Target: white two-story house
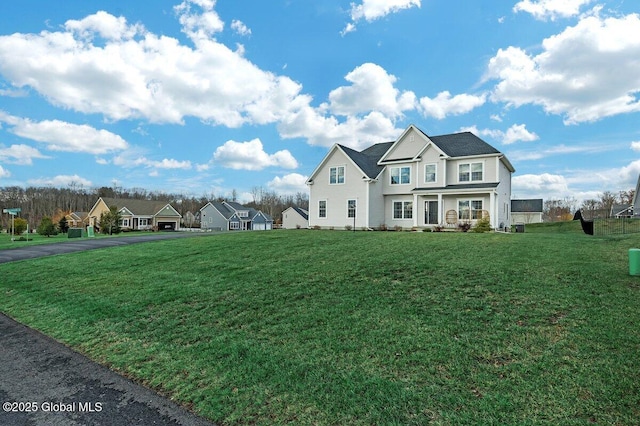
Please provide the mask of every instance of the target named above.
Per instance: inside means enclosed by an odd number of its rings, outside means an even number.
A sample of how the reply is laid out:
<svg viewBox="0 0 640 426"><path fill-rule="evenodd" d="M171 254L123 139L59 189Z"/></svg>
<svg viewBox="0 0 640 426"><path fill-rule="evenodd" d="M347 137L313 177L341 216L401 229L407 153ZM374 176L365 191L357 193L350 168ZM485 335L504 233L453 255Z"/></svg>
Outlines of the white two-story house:
<svg viewBox="0 0 640 426"><path fill-rule="evenodd" d="M362 151L357 151L338 144L334 145L307 180L310 192L309 226L340 229L347 227L374 229L382 227L423 228L468 222L473 225L479 218L488 217L492 227L500 229L510 226L511 177L515 170L505 155L470 132L436 136L429 136L411 124L396 141L376 144Z"/></svg>

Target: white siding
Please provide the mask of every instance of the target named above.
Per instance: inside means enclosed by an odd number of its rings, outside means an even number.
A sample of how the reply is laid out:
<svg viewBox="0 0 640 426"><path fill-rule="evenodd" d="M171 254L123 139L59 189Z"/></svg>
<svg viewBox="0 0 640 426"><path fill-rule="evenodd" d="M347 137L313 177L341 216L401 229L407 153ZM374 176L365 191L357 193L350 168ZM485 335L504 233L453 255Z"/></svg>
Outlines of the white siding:
<svg viewBox="0 0 640 426"><path fill-rule="evenodd" d="M282 226L285 229L293 229L300 228L305 229L309 227L309 222L305 219L296 211L292 208L287 208L282 214L283 217Z"/></svg>
<svg viewBox="0 0 640 426"><path fill-rule="evenodd" d="M367 181L363 180L364 174L340 149L335 149L326 160L325 164L316 174L310 190L309 226L319 226L329 228L343 229L346 225L353 226L355 220L347 217L347 200L355 198L357 206L355 226L359 228L367 226L367 221L365 215ZM343 184L330 184L330 171L331 167L345 167L345 178ZM327 200L327 218L318 218L318 200Z"/></svg>
<svg viewBox="0 0 640 426"><path fill-rule="evenodd" d="M394 145L388 154L384 158L385 161L392 161L398 159L408 159L416 157L429 141L423 134L413 129L411 129Z"/></svg>
<svg viewBox="0 0 640 426"><path fill-rule="evenodd" d="M509 227L514 222L510 212L511 206L511 172L502 161L498 161L499 179L500 182L497 188L497 201L496 201L498 213L497 220L492 225L498 228L502 223L504 227Z"/></svg>

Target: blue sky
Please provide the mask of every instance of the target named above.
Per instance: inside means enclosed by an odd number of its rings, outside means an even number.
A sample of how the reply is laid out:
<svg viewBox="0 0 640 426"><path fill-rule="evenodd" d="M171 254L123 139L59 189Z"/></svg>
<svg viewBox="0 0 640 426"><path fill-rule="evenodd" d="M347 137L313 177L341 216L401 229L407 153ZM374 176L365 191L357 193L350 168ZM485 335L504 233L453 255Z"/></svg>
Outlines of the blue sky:
<svg viewBox="0 0 640 426"><path fill-rule="evenodd" d="M24 0L0 3L0 186L79 185L88 188L113 185L200 196L204 194L229 195L234 188L242 199L250 200L250 189L259 186L285 195L307 190L304 181L335 142L360 150L373 143L395 140L410 123L432 136L470 130L507 155L516 169L513 179L513 198L595 198L600 192L634 189L640 169L640 4L626 0L525 0L521 1L403 0L311 1L303 0L156 0L152 2L67 0L63 2Z"/></svg>

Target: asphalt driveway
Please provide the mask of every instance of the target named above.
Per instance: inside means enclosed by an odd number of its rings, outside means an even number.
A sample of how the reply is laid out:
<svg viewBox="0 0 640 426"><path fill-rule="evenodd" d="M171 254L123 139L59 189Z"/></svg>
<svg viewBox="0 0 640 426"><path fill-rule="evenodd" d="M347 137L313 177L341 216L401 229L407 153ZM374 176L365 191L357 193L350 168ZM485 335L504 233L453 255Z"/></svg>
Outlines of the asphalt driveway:
<svg viewBox="0 0 640 426"><path fill-rule="evenodd" d="M7 426L131 426L135 425L208 426L212 424L150 390L94 362L54 340L0 313L0 404L0 425ZM75 240L68 242L10 249L0 251L0 263L150 241L198 236L190 233L157 233L148 235L121 237Z"/></svg>
<svg viewBox="0 0 640 426"><path fill-rule="evenodd" d="M101 248L112 247L151 241L202 236L212 234L180 232L160 232L131 236L72 239L67 242L58 242L50 244L44 244L28 246L28 245L18 247L4 250L0 250L0 264L14 261L31 259L54 255L71 253ZM14 244L29 244L20 242Z"/></svg>

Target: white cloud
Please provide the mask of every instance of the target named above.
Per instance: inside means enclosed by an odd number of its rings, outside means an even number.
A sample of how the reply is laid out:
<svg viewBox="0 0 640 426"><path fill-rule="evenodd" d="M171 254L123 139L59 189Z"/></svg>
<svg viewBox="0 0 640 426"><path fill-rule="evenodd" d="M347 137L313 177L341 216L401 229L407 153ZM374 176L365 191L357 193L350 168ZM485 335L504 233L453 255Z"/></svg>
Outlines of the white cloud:
<svg viewBox="0 0 640 426"><path fill-rule="evenodd" d="M48 120L36 122L24 118L8 115L0 110L0 122L4 122L10 126L9 131L20 137L47 144L47 148L55 151L78 152L97 154L103 154L128 148L127 142L118 135L105 130L99 130L87 125L78 125L58 120Z"/></svg>
<svg viewBox="0 0 640 426"><path fill-rule="evenodd" d="M554 198L563 198L572 194L565 176L545 173L540 175L531 174L527 174L513 177L512 182L512 193L524 198L523 193L528 197L545 198L545 199Z"/></svg>
<svg viewBox="0 0 640 426"><path fill-rule="evenodd" d="M91 39L96 35L108 40L127 40L131 39L137 35L144 33L144 28L141 24L127 25L125 17L116 17L103 11L100 11L82 20L70 20L65 23L65 29L76 34L79 37L85 39Z"/></svg>
<svg viewBox="0 0 640 426"><path fill-rule="evenodd" d="M515 124L508 129L501 140L505 144L511 144L519 141L528 142L535 141L539 139L538 135L532 132L530 132L526 129L526 125L522 124Z"/></svg>
<svg viewBox="0 0 640 426"><path fill-rule="evenodd" d="M150 167L153 167L157 169L180 169L187 170L192 168L192 165L190 161L180 161L173 159L166 159L166 158L160 161L147 161L147 165Z"/></svg>
<svg viewBox="0 0 640 426"><path fill-rule="evenodd" d="M231 24L231 28L237 33L242 36L252 35L251 34L251 29L248 28L242 21L238 20L233 20Z"/></svg>
<svg viewBox="0 0 640 426"><path fill-rule="evenodd" d="M192 169L192 163L189 161L181 161L173 159L164 159L160 161L155 160L151 160L143 156L135 156L134 152L123 154L117 156L113 158L113 164L124 168L143 167L156 169L178 169L187 170Z"/></svg>
<svg viewBox="0 0 640 426"><path fill-rule="evenodd" d="M517 13L521 11L529 13L534 16L535 19L542 20L572 17L578 15L581 7L592 2L592 0L522 0L513 7L513 11Z"/></svg>
<svg viewBox="0 0 640 426"><path fill-rule="evenodd" d="M486 101L486 95L484 94L478 96L465 94L460 94L452 97L449 91L442 91L434 98L424 97L420 99L420 104L425 117L432 117L440 120L450 115L458 115L470 112L475 108L483 105Z"/></svg>
<svg viewBox="0 0 640 426"><path fill-rule="evenodd" d="M640 141L633 141L635 142L631 142L630 147L633 151L640 152Z"/></svg>
<svg viewBox="0 0 640 426"><path fill-rule="evenodd" d="M0 148L0 161L20 165L33 165L33 159L42 159L51 158L42 154L36 149L30 146L22 144L16 145L14 144L7 148Z"/></svg>
<svg viewBox="0 0 640 426"><path fill-rule="evenodd" d="M205 40L210 38L216 33L221 32L224 28L224 24L214 9L216 2L215 0L184 0L181 4L174 7L174 11L178 14L180 23L183 25L183 32L189 36L196 43L200 40ZM201 10L192 12L192 5L198 6Z"/></svg>
<svg viewBox="0 0 640 426"><path fill-rule="evenodd" d="M7 170L0 166L0 178L6 178L11 176L11 173Z"/></svg>
<svg viewBox="0 0 640 426"><path fill-rule="evenodd" d="M613 115L640 111L640 102L637 97L640 87L640 61L635 60L640 56L640 38L628 36L640 33L640 16L636 13L618 18L601 18L597 15L584 17L576 26L566 28L562 33L545 39L542 44L543 52L534 56L517 47L502 49L490 60L485 78L499 80L492 93L492 100L517 107L527 104L541 105L547 113L563 115L566 124L594 121Z"/></svg>
<svg viewBox="0 0 640 426"><path fill-rule="evenodd" d="M71 184L77 184L86 187L92 187L93 185L91 181L81 177L77 175L60 175L50 178L46 178L34 179L28 180L28 184L36 186L42 186L65 187Z"/></svg>
<svg viewBox="0 0 640 426"><path fill-rule="evenodd" d="M294 169L298 167L298 163L288 150L282 150L271 155L266 153L260 139L254 139L248 142L238 142L230 140L223 145L217 148L213 155L214 161L228 168L242 170L261 170L267 167L280 167L288 169Z"/></svg>
<svg viewBox="0 0 640 426"><path fill-rule="evenodd" d="M621 182L629 186L635 187L636 184L640 175L640 160L636 160L619 170L618 176Z"/></svg>
<svg viewBox="0 0 640 426"><path fill-rule="evenodd" d="M360 149L377 142L394 140L402 130L395 127L395 119L402 116L404 111L415 109L417 105L415 94L409 91L402 92L393 86L397 78L378 65L371 63L365 63L348 73L344 78L353 85L340 87L330 92L328 102L322 104L317 108L310 106L311 99L302 99L283 116L277 126L282 138L306 138L309 144L329 147L336 142L356 149Z"/></svg>
<svg viewBox="0 0 640 426"><path fill-rule="evenodd" d="M0 89L0 96L3 96L17 98L26 97L28 96L28 92L26 90L18 89L17 90L11 89Z"/></svg>
<svg viewBox="0 0 640 426"><path fill-rule="evenodd" d="M402 115L403 111L415 109L416 99L414 92L406 91L402 93L393 86L397 80L395 76L388 74L386 70L377 64L366 63L357 67L345 76L345 80L351 82L352 86L343 86L331 91L329 95L329 107L332 113L340 115L353 115L373 111L378 111L390 117L397 117Z"/></svg>
<svg viewBox="0 0 640 426"><path fill-rule="evenodd" d="M505 131L507 132L495 129L485 129L481 130L474 126L461 129L461 131L469 131L479 136L487 136L497 140L506 145L521 141L524 142L528 142L535 141L539 139L538 135L527 130L525 124L515 124Z"/></svg>
<svg viewBox="0 0 640 426"><path fill-rule="evenodd" d="M347 24L341 33L342 35L356 30L355 24L359 21L363 19L368 22L371 22L401 10L416 7L420 8L421 4L421 0L362 0L362 4L351 3L350 15L352 22Z"/></svg>
<svg viewBox="0 0 640 426"><path fill-rule="evenodd" d="M291 108L299 104L301 86L290 79L262 70L242 56L242 49L236 52L208 36L222 27L212 15L215 2L190 2L184 2L176 9L186 32L194 38L194 47L181 44L176 38L157 35L141 29L139 25L128 25L124 19L101 12L77 21L68 21L65 29L55 32L44 31L37 34L16 34L0 36L0 74L16 89L30 88L57 106L88 114L102 114L111 121L142 118L155 123L182 123L185 116L192 116L210 124L237 127L245 123L262 124L275 122ZM93 38L104 34L110 37L93 42ZM195 6L204 7L204 11L194 10Z"/></svg>
<svg viewBox="0 0 640 426"><path fill-rule="evenodd" d="M276 176L273 180L267 183L267 186L272 190L279 194L286 195L294 195L298 193L308 193L308 188L305 182L308 178L308 176L304 176L296 173L292 173L281 177Z"/></svg>
<svg viewBox="0 0 640 426"><path fill-rule="evenodd" d="M11 84L11 90L33 90L56 106L87 114L101 114L109 121L140 119L153 123L183 123L186 117L194 117L208 124L234 128L247 124L261 125L276 124L283 138L305 138L310 144L328 146L337 142L356 147L375 142L393 139L399 132L394 122L403 112L418 107L413 92L401 92L393 86L397 79L376 64L364 64L346 75L351 84L331 92L329 101L317 107L311 105L313 98L302 92L302 86L290 78L265 71L243 57L241 48L234 51L211 37L224 26L215 13L215 1L185 0L175 8L185 31L193 39L193 45L185 45L175 38L153 34L138 24L130 25L123 19L101 12L76 21L68 21L66 27L56 32L45 31L35 34L14 34L0 37L0 75ZM48 141L58 149L78 149L97 154L122 149L127 143L112 136L112 143L80 144L76 141ZM60 122L50 121L37 126L63 127ZM362 6L369 9L375 4L367 2ZM105 140L109 134L99 133ZM398 10L399 4L388 10ZM89 128L76 128L88 132ZM368 104L356 96L362 96Z"/></svg>
<svg viewBox="0 0 640 426"><path fill-rule="evenodd" d="M307 139L309 144L330 147L337 142L355 149L362 149L374 143L394 140L403 131L396 128L393 121L379 112L372 112L361 118L350 116L341 123L333 116L326 117L317 110L307 106L284 118L278 127L280 133L283 138L295 138L302 137Z"/></svg>
<svg viewBox="0 0 640 426"><path fill-rule="evenodd" d="M577 146L569 146L562 144L547 148L538 148L534 151L511 151L509 154L509 158L513 161L526 161L537 160L551 156L558 155L572 154L573 155L579 154L583 155L592 154L597 154L615 149L615 147L607 144L597 145L592 145L584 144Z"/></svg>

